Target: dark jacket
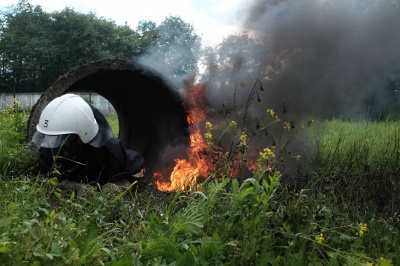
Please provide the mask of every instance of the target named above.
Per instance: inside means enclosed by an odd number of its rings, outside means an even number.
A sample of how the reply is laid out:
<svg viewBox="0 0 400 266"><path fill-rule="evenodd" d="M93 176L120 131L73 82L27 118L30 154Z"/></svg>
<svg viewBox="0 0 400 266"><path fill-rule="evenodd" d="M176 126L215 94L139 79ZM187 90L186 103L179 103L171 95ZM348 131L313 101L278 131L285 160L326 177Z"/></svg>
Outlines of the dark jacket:
<svg viewBox="0 0 400 266"><path fill-rule="evenodd" d="M88 144L84 144L81 149L78 156L70 160L59 158L54 165L51 149L40 147L38 155L39 165L43 173L56 173L57 171L61 174L60 178L74 181L87 183L92 182L96 182L102 184L119 180L125 178L132 182L136 179L133 175L138 173L144 168L144 159L140 154L133 150L125 149L120 140L115 138L111 138L101 148L95 148Z"/></svg>
<svg viewBox="0 0 400 266"><path fill-rule="evenodd" d="M142 156L135 151L125 148L119 139L113 137L111 128L103 114L94 106L90 105L94 114L94 116L99 126L99 131L96 136L91 142L95 142L97 145L84 144L81 146L76 146L79 148L74 157L69 159L58 158L56 163L54 163L51 149L40 147L38 155L39 166L42 172L60 174L60 179L67 179L72 181L85 182L96 182L102 184L115 181L126 178L131 182L136 181L134 175L140 172L144 167L144 160Z"/></svg>

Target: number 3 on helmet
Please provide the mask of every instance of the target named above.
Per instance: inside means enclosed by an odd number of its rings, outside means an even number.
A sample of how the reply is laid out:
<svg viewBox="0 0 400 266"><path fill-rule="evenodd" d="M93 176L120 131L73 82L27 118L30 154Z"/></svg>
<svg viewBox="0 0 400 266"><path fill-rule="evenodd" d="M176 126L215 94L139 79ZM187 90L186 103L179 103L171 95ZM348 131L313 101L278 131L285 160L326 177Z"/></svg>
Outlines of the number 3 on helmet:
<svg viewBox="0 0 400 266"><path fill-rule="evenodd" d="M73 94L66 94L52 100L43 110L39 119L39 122L36 127L38 131L46 136L33 136L33 140L38 146L52 148L61 146L60 140L62 139L62 135L71 134L77 134L83 143L88 143L95 137L99 130L99 127L90 106L80 96ZM47 142L43 140L47 138Z"/></svg>

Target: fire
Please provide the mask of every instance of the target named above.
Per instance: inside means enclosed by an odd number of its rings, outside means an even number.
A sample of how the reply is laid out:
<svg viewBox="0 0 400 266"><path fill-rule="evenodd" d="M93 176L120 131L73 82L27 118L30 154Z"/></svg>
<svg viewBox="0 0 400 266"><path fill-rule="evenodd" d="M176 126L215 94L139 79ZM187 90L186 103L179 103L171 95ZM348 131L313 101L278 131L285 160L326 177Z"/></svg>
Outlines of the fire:
<svg viewBox="0 0 400 266"><path fill-rule="evenodd" d="M187 116L187 120L190 126L191 131L190 138L190 144L186 151L188 155L187 159L174 158L175 165L168 181L164 181L164 176L159 172L154 172L154 177L155 183L159 191L171 192L179 190L183 190L184 191L196 185L198 180L207 176L211 168L210 162L204 159L204 154L211 152L202 135L200 126L207 118L205 111L205 87L201 84L191 85L186 94L185 97L189 106L190 112Z"/></svg>

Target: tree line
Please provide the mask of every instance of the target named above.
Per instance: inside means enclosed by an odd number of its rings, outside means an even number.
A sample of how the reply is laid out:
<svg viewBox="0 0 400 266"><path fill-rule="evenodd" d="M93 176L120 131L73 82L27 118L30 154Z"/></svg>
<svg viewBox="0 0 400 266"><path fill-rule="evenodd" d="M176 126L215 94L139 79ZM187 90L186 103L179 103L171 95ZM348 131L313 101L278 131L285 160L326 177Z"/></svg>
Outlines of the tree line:
<svg viewBox="0 0 400 266"><path fill-rule="evenodd" d="M206 83L209 103L217 108L223 102L233 106L232 94L238 84L248 84L249 88L259 80L268 92L255 94L253 99L262 102L261 110L266 105L271 107L284 103L295 113L317 113L328 116L345 117L366 112L375 117L395 112L400 109L400 81L398 44L400 40L397 28L392 26L398 19L399 5L382 3L354 11L358 19L348 31L340 27L340 10L326 8L321 11L336 15L318 16L310 20L295 13L293 23L275 23L283 17L266 16L263 20L248 29L253 35L242 33L227 35L216 47L203 47L194 27L177 16L167 16L159 25L153 21L140 21L134 29L127 25L117 25L114 21L98 16L93 13L83 14L67 7L60 11L46 12L38 5L31 5L28 0L20 0L18 4L0 12L0 92L42 92L55 82L59 76L85 63L105 59L115 59L134 60L154 68L171 80L174 85L181 87L183 78L191 78L201 72L197 80ZM236 102L246 104L248 90L236 90ZM365 29L358 25L380 25L385 31L369 27ZM331 27L314 27L315 21ZM388 9L394 14L382 16ZM348 42L348 36L352 36L352 42ZM385 36L393 36L382 41ZM337 22L330 24L330 19Z"/></svg>
<svg viewBox="0 0 400 266"><path fill-rule="evenodd" d="M211 87L231 88L236 80L254 80L263 76L264 68L259 54L263 47L246 34L228 35L215 47L201 47L201 38L196 32L193 26L176 16L165 17L159 25L152 21L140 21L134 30L128 25L118 25L113 21L102 17L98 17L93 13L84 14L67 7L60 11L46 12L38 5L31 5L28 0L20 0L18 4L0 12L0 92L41 92L47 89L61 75L76 67L89 62L105 59L118 59L143 61L161 71L176 84L182 81L182 77L190 77L198 73L199 65L203 65L202 81L207 81Z"/></svg>
<svg viewBox="0 0 400 266"><path fill-rule="evenodd" d="M83 14L75 11L71 8L67 7L60 11L47 13L38 5L31 5L28 0L22 0L17 4L0 13L0 92L41 92L47 89L59 76L76 67L89 62L105 59L119 59L132 60L146 53L151 49L159 56L159 60L166 61L173 73L179 74L196 72L200 46L200 38L195 32L193 26L185 22L180 17L168 16L158 25L152 21L140 21L135 30L126 25L118 25L113 21L97 16L93 13ZM172 45L179 49L182 56L178 56L165 53L166 47Z"/></svg>

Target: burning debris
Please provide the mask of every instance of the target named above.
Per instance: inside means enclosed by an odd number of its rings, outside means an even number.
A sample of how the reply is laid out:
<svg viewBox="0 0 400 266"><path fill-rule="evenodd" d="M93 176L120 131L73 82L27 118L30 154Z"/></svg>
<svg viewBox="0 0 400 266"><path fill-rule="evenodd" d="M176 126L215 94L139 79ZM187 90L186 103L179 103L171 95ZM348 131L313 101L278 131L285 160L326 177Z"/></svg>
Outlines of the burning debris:
<svg viewBox="0 0 400 266"><path fill-rule="evenodd" d="M186 158L174 158L175 165L169 177L159 172L155 172L154 175L155 183L160 191L166 191L171 192L179 190L184 191L196 186L200 179L205 179L210 172L212 166L210 161L206 160L207 154L211 154L211 150L203 138L201 127L203 125L207 118L205 111L205 88L200 84L196 85L191 85L187 90L185 95L188 111L187 116L187 120L190 126L190 143L188 147L184 147L184 153ZM166 179L168 181L162 181Z"/></svg>
<svg viewBox="0 0 400 266"><path fill-rule="evenodd" d="M263 174L275 171L274 164L275 160L274 141L268 146L260 147L266 144L261 141L270 125L281 121L272 109L268 109L262 120L255 119L248 113L253 102L259 98L259 92L264 91L261 83L258 82L250 89L246 108L239 110L226 110L222 112L206 112L208 105L206 98L206 84L186 84L187 89L184 96L190 133L190 143L179 150L166 149L166 156L175 158L173 166L160 168L154 175L154 182L159 190L168 192L181 191L187 191L198 188L205 179L219 179L225 177L240 179L250 177L255 173ZM209 121L216 121L215 125ZM243 83L240 87L245 86Z"/></svg>

